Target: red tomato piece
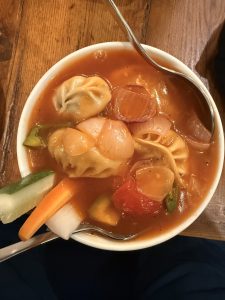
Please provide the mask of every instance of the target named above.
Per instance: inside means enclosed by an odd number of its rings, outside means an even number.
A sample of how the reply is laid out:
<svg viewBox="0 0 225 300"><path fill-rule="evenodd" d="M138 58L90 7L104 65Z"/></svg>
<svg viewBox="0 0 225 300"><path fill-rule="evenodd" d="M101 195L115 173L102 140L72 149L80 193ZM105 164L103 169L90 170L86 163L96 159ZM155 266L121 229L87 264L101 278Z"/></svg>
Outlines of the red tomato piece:
<svg viewBox="0 0 225 300"><path fill-rule="evenodd" d="M154 201L144 195L137 190L137 188L135 180L131 177L114 193L112 198L114 205L118 210L127 214L138 215L142 215L146 214L153 215L157 214L162 208L162 204L160 202Z"/></svg>

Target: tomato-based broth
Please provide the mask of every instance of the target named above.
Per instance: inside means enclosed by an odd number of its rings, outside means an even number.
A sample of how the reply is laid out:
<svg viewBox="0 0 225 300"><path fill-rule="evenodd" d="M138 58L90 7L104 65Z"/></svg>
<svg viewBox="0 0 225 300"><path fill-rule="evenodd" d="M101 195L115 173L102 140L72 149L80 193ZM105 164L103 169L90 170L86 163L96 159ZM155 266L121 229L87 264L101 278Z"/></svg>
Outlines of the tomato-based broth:
<svg viewBox="0 0 225 300"><path fill-rule="evenodd" d="M63 124L61 129L51 128L43 132L44 138L49 143L47 148L42 149L27 148L30 167L32 172L48 169L54 170L57 175L57 181L67 176L74 178L74 181L83 181L86 187L82 193L71 200L88 222L97 224L114 232L129 233L143 231L154 236L166 231L178 225L198 208L209 189L215 176L217 166L218 146L216 135L212 143L202 140L198 140L195 133L191 137L190 132L195 129L188 124L195 116L195 108L194 103L190 103L190 93L177 86L162 73L149 65L132 50L101 50L76 60L62 70L52 79L39 98L32 112L29 122L29 130L37 124ZM84 145L90 150L92 146L100 150L100 156L107 157L111 164L109 168L113 172L104 169L99 173L92 169L99 168L96 161L85 170L85 177L79 170L83 170L82 161L85 165L89 160L88 149L85 157L79 160L82 154L78 146L73 144L72 139L64 140L72 156L77 155L78 160L70 160L69 166L63 167L66 163L61 156L57 157L51 143L51 136L58 130L64 130L68 127L80 129L78 124L93 117L103 118L108 122L101 132L105 131L103 137L109 141L108 149L105 141L101 142L102 136L98 137L98 141L91 139ZM101 100L109 94L110 100L101 111L93 115L83 118L75 111L76 119L72 113L60 113L64 104L59 103L58 110L53 100L61 84L74 76L86 76L83 78L102 78L105 83L100 82L104 91ZM103 195L114 200L110 205L120 215L117 224L111 225L91 217L89 210L98 197ZM110 145L110 128L116 125L112 134L122 131L124 139L125 129L132 137L134 145L133 153L131 149L130 141L126 140L127 149L123 143L121 152L115 144ZM163 129L165 134L154 132L137 135L144 129L140 126L151 120L165 122ZM176 184L179 188L179 195L175 208L170 212L165 203L165 199L170 192L169 186L174 188ZM146 175L149 179L150 185L154 182L154 197L149 196L153 192L146 185ZM130 198L140 199L141 204L126 205ZM165 176L165 184L158 187L158 175ZM148 200L152 201L158 205L154 212L149 207ZM118 168L113 161L114 155L122 161ZM166 156L167 150L172 153L173 163ZM96 92L94 87L87 97ZM178 144L182 148L176 149L175 138ZM88 98L82 96L89 106ZM120 123L111 123L118 119ZM84 92L79 92L78 97ZM97 91L94 97L98 97ZM72 137L75 131L71 131ZM135 184L135 192L132 190ZM98 179L100 173L102 177Z"/></svg>

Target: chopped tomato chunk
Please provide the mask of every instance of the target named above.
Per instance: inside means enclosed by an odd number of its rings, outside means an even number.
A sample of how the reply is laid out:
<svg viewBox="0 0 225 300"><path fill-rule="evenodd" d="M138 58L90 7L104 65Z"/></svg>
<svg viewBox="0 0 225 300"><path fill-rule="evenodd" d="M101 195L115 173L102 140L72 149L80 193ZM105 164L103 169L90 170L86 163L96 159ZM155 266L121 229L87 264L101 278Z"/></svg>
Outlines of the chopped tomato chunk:
<svg viewBox="0 0 225 300"><path fill-rule="evenodd" d="M137 188L135 180L131 177L113 194L113 197L112 197L114 205L118 210L127 214L138 215L142 215L146 214L153 215L157 214L162 208L162 204L159 202L152 200L141 193L137 190Z"/></svg>

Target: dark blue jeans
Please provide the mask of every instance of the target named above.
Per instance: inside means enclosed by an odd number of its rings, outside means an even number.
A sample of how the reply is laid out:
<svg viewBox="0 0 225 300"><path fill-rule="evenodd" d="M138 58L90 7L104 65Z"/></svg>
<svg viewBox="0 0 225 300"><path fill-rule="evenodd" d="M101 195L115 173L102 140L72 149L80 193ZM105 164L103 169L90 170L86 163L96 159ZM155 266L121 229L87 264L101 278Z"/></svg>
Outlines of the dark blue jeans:
<svg viewBox="0 0 225 300"><path fill-rule="evenodd" d="M87 247L76 242L59 240L39 247L0 264L0 300L17 299L21 300L62 299L151 299L156 300L160 299L205 300L211 299L220 300L225 299L225 243L193 238L177 237L165 243L145 250L129 252L109 252ZM15 241L18 228L23 220L6 226L0 225L0 247Z"/></svg>

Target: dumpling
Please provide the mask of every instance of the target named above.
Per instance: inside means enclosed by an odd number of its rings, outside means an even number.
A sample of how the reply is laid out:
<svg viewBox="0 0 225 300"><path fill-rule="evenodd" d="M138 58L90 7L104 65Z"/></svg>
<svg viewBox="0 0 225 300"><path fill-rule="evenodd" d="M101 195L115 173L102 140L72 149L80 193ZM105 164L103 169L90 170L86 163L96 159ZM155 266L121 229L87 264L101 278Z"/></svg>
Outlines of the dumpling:
<svg viewBox="0 0 225 300"><path fill-rule="evenodd" d="M64 171L71 177L96 177L101 178L111 176L117 174L121 165L121 161L114 161L107 158L102 155L97 148L93 145L89 148L80 146L78 150L76 149L77 141L71 141L69 148L66 144L66 140L70 138L69 135L68 129L61 129L56 131L50 136L48 144L48 149L50 153L56 160L56 161L62 165ZM79 140L86 138L86 134L82 133L75 129L70 129L79 134L81 138ZM74 154L71 150L71 145L75 145L74 148L75 149Z"/></svg>
<svg viewBox="0 0 225 300"><path fill-rule="evenodd" d="M53 98L54 105L56 109L60 114L71 115L75 121L75 122L79 122L97 114L101 112L106 106L111 99L111 90L108 84L105 80L98 76L84 77L86 76L75 76L65 81L56 89L55 94Z"/></svg>
<svg viewBox="0 0 225 300"><path fill-rule="evenodd" d="M154 141L135 138L136 143L135 145L135 149L143 159L153 159L157 160L159 164L165 165L170 167L173 171L175 175L176 181L181 185L183 185L182 175L183 176L188 172L188 166L187 159L189 154L187 146L185 142L177 133L172 130L168 130L170 131L165 135L160 137L160 139L156 142Z"/></svg>
<svg viewBox="0 0 225 300"><path fill-rule="evenodd" d="M187 163L187 159L189 155L188 147L186 143L183 138L174 131L169 129L168 133L160 138L159 143L167 147L168 151L169 150L173 157L176 163L178 171L181 175L185 175L187 172L187 167L188 169Z"/></svg>
<svg viewBox="0 0 225 300"><path fill-rule="evenodd" d="M50 137L48 143L48 149L51 155L55 158L58 163L62 165L64 171L71 177L93 177L100 178L118 175L126 165L128 160L131 158L134 152L134 142L126 126L119 121L108 120L101 118L93 118L93 120L88 120L86 125L81 123L81 128L85 129L86 132L71 128L61 129L54 132ZM103 133L98 133L99 139L96 135L96 130L88 130L88 125L94 125L95 121L97 125L93 128L98 128L98 131ZM120 130L120 138L116 139L114 135L115 131L117 135ZM114 146L109 148L108 147L110 142ZM103 128L99 129L100 123Z"/></svg>
<svg viewBox="0 0 225 300"><path fill-rule="evenodd" d="M55 158L57 162L61 164L64 170L68 175L70 177L88 177L103 178L115 175L119 173L123 166L121 161L117 161L111 160L102 155L96 147L91 148L88 152L75 156L68 155L64 150L61 143L57 148L52 147L51 138L49 144L49 150L53 157Z"/></svg>

